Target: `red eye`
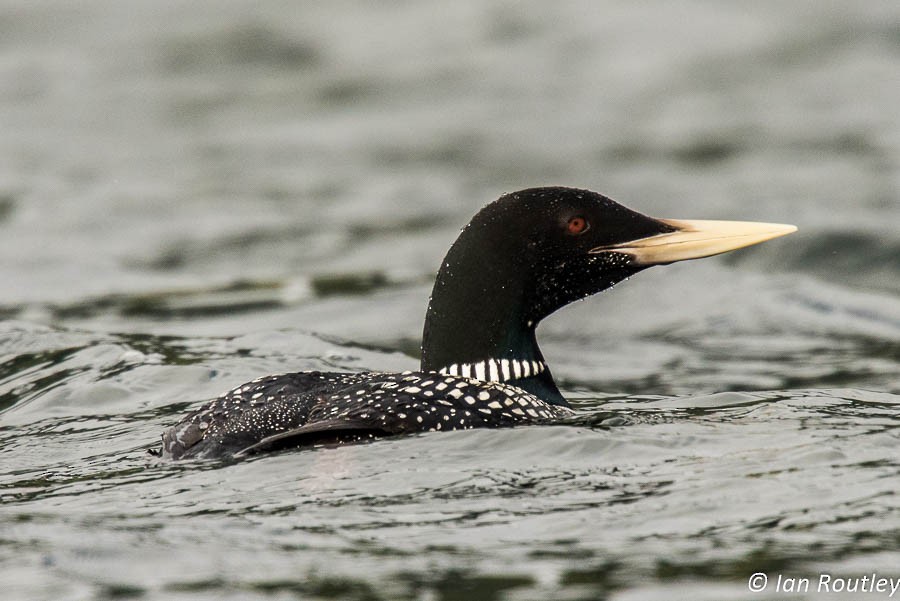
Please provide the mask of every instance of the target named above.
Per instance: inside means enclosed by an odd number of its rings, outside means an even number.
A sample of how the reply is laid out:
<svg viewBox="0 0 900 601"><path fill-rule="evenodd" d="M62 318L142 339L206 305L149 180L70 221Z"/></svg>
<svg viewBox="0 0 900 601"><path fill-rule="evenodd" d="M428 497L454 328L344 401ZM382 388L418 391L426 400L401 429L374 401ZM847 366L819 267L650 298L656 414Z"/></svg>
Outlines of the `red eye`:
<svg viewBox="0 0 900 601"><path fill-rule="evenodd" d="M579 235L585 232L589 227L589 225L585 218L579 216L575 216L568 221L567 228L568 233L572 235Z"/></svg>

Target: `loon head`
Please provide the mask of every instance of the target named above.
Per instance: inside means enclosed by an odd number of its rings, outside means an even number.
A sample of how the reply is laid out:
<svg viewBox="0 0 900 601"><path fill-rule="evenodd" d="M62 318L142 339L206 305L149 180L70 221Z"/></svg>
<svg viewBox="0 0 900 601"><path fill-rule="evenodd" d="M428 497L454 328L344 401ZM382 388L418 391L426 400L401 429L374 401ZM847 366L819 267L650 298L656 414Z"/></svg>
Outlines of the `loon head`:
<svg viewBox="0 0 900 601"><path fill-rule="evenodd" d="M491 380L508 381L551 402L566 405L543 361L534 330L541 320L563 306L606 289L648 267L715 255L769 240L797 230L794 226L768 223L655 219L629 209L606 197L590 191L559 187L532 188L505 195L482 209L461 232L439 269L426 315L422 349L422 369Z"/></svg>

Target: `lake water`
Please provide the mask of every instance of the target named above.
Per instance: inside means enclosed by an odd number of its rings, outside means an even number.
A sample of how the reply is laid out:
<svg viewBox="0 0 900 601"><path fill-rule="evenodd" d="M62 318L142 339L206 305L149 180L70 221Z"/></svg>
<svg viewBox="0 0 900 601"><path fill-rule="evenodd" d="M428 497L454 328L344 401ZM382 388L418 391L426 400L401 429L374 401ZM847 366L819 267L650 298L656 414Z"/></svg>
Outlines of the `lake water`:
<svg viewBox="0 0 900 601"><path fill-rule="evenodd" d="M900 2L884 1L640 2L216 2L0 1L0 595L4 600L157 599L673 600L889 599L889 590L834 592L862 577L900 579ZM249 379L283 370L415 369L425 305L440 258L471 215L502 192L552 183L593 189L658 217L773 221L798 224L799 233L731 255L653 269L553 316L538 330L543 350L579 417L556 426L430 434L331 449L287 452L232 464L160 462L145 452L186 410Z"/></svg>

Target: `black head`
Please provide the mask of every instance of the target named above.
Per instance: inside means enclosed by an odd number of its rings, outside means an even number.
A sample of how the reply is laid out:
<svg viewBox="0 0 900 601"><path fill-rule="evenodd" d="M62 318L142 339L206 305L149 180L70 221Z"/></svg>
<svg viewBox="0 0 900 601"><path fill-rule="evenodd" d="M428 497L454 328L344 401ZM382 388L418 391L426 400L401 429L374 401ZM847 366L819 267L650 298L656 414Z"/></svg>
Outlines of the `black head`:
<svg viewBox="0 0 900 601"><path fill-rule="evenodd" d="M563 306L604 290L649 266L637 263L631 255L600 250L638 239L643 239L673 232L672 226L629 209L604 196L590 191L565 188L537 188L510 194L491 204L477 215L470 226L480 229L483 236L493 239L502 238L506 248L494 248L502 255L513 256L517 282L523 284L519 308L526 323L535 324ZM493 229L498 225L507 232L507 237Z"/></svg>
<svg viewBox="0 0 900 601"><path fill-rule="evenodd" d="M612 252L591 252L595 249L675 231L671 226L628 209L606 197L591 191L553 187L528 189L506 195L483 208L462 231L445 258L438 275L427 316L423 357L428 368L444 366L453 362L477 360L492 357L518 357L521 331L530 330L543 318L567 304L603 290L643 269L644 265L635 265L629 255ZM445 344L457 338L460 344Z"/></svg>
<svg viewBox="0 0 900 601"><path fill-rule="evenodd" d="M604 196L590 191L559 187L527 189L504 196L483 208L466 226L445 257L438 274L427 313L423 341L422 369L437 370L451 365L497 359L543 360L533 333L538 322L561 307L605 289L651 265L707 256L787 233L786 226L732 222L679 221L655 219L629 209ZM556 390L547 371L537 392L547 396ZM528 382L518 382L528 390Z"/></svg>

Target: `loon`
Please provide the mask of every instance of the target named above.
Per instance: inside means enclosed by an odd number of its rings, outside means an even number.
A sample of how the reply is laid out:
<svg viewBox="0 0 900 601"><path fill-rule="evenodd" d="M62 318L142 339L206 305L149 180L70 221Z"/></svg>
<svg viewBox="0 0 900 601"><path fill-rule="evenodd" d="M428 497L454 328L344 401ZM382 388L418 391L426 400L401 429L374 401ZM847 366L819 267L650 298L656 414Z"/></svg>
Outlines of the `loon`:
<svg viewBox="0 0 900 601"><path fill-rule="evenodd" d="M236 458L277 449L355 442L382 436L421 432L548 423L574 413L556 385L535 338L538 322L562 307L606 289L648 267L715 255L766 241L796 231L793 225L750 222L656 219L635 212L594 191L560 187L542 187L506 194L483 208L461 232L440 266L425 316L420 371L397 373L300 372L266 376L242 385L200 407L163 434L160 456L171 459Z"/></svg>

